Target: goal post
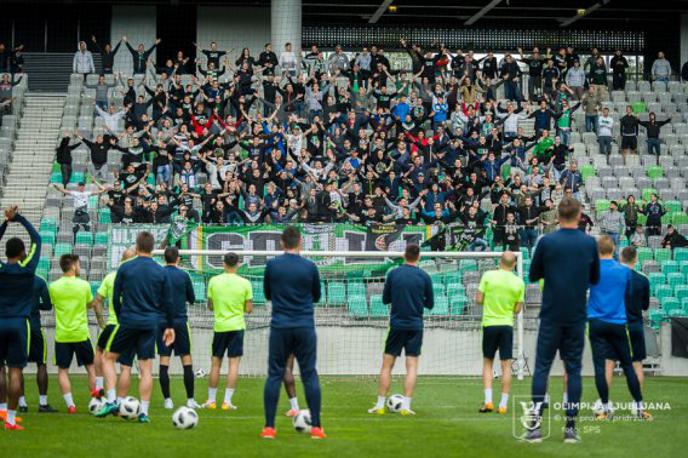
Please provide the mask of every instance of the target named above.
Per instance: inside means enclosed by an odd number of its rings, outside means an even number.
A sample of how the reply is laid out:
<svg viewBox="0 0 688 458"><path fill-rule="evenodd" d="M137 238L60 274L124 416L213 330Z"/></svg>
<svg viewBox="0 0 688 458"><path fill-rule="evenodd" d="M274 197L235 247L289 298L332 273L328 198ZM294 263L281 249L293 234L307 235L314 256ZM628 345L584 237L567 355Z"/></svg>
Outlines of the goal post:
<svg viewBox="0 0 688 458"><path fill-rule="evenodd" d="M381 303L382 288L387 271L402 262L404 252L398 251L306 251L300 251L301 256L313 260L320 269L322 298L315 311L319 342L319 364L322 374L374 375L379 369L379 359L389 322L389 309ZM444 252L422 251L419 266L431 275L437 306L431 311L425 311L423 356L421 366L424 373L431 375L479 375L482 366L481 329L482 307L475 303L478 282L483 272L496 267L503 252ZM242 359L242 372L257 375L263 373L271 307L262 292L262 271L268 259L284 252L275 250L180 249L181 267L191 275L198 303L189 310L191 327L201 333L212 325L212 314L204 308L207 281L222 270L222 256L230 251L239 255L242 265L239 273L251 281L254 293L254 314L247 318L246 353L252 348L256 353L253 358ZM520 381L524 375L524 309L515 318L514 331L515 374ZM517 259L516 274L523 279L523 257L521 252L514 252ZM153 254L160 257L165 251L157 250Z"/></svg>

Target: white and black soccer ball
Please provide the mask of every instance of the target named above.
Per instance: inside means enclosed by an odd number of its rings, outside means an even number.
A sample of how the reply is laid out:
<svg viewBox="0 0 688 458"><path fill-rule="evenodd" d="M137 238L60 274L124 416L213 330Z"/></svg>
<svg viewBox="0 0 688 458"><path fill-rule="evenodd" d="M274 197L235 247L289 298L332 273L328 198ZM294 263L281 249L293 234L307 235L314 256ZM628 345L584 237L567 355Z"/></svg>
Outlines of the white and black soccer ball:
<svg viewBox="0 0 688 458"><path fill-rule="evenodd" d="M195 428L198 425L199 417L195 410L186 406L182 406L173 413L172 418L172 422L175 428L182 430L186 430Z"/></svg>
<svg viewBox="0 0 688 458"><path fill-rule="evenodd" d="M207 371L205 369L201 368L195 372L195 378L203 378L207 375Z"/></svg>
<svg viewBox="0 0 688 458"><path fill-rule="evenodd" d="M386 402L386 406L389 412L396 413L401 411L404 399L404 396L400 394L394 394L389 396Z"/></svg>
<svg viewBox="0 0 688 458"><path fill-rule="evenodd" d="M103 407L105 403L99 398L91 398L88 405L89 412L93 415L94 415Z"/></svg>
<svg viewBox="0 0 688 458"><path fill-rule="evenodd" d="M310 411L308 409L304 409L299 411L292 419L293 426L295 431L301 433L310 433L312 426Z"/></svg>
<svg viewBox="0 0 688 458"><path fill-rule="evenodd" d="M132 396L128 396L120 402L119 415L122 419L127 420L133 420L137 419L140 413L141 409L140 401Z"/></svg>

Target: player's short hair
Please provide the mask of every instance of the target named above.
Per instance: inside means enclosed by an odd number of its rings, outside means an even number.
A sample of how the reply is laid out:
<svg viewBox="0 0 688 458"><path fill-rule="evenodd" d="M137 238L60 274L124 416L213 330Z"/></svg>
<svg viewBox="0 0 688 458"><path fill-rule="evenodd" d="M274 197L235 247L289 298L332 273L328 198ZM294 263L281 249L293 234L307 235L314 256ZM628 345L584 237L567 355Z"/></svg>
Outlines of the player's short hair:
<svg viewBox="0 0 688 458"><path fill-rule="evenodd" d="M64 254L60 257L59 264L61 269L63 273L67 273L75 264L79 262L79 256L75 254L67 253L69 254Z"/></svg>
<svg viewBox="0 0 688 458"><path fill-rule="evenodd" d="M301 237L299 230L293 226L288 226L281 235L281 240L284 249L294 249L298 247Z"/></svg>
<svg viewBox="0 0 688 458"><path fill-rule="evenodd" d="M19 238L14 237L7 240L6 245L6 258L17 258L21 256L25 251L25 246L23 241Z"/></svg>
<svg viewBox="0 0 688 458"><path fill-rule="evenodd" d="M420 256L420 247L416 244L408 244L405 249L404 256L404 260L411 262L415 262L419 260Z"/></svg>
<svg viewBox="0 0 688 458"><path fill-rule="evenodd" d="M513 268L516 263L517 259L515 254L513 252L509 251L505 251L501 256L500 261L503 266L509 268Z"/></svg>
<svg viewBox="0 0 688 458"><path fill-rule="evenodd" d="M147 231L142 231L137 235L136 242L136 251L149 254L153 252L155 242L153 234Z"/></svg>
<svg viewBox="0 0 688 458"><path fill-rule="evenodd" d="M164 255L165 262L169 264L172 264L177 262L179 258L179 249L175 246L169 246L165 248Z"/></svg>
<svg viewBox="0 0 688 458"><path fill-rule="evenodd" d="M621 259L623 263L630 263L634 262L637 258L637 249L633 246L628 246L624 248L623 248L621 252Z"/></svg>
<svg viewBox="0 0 688 458"><path fill-rule="evenodd" d="M224 255L223 260L224 264L228 267L233 268L237 266L239 262L239 256L234 252L229 252Z"/></svg>
<svg viewBox="0 0 688 458"><path fill-rule="evenodd" d="M569 197L564 197L561 201L558 206L558 213L559 219L568 222L574 221L578 220L581 210L581 206L579 202L575 198Z"/></svg>
<svg viewBox="0 0 688 458"><path fill-rule="evenodd" d="M613 253L615 249L615 244L611 237L607 235L601 235L597 241L598 245L598 252L602 255L609 255Z"/></svg>

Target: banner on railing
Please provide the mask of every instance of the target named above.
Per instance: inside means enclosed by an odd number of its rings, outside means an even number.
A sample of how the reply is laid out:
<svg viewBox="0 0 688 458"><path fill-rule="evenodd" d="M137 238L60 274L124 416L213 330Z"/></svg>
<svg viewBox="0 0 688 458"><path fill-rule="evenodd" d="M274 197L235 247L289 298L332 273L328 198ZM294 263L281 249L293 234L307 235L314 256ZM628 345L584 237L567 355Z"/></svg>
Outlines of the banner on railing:
<svg viewBox="0 0 688 458"><path fill-rule="evenodd" d="M303 250L314 251L403 251L408 243L422 243L428 236L427 226L397 226L393 224L374 224L365 226L346 224L302 224L297 226L301 229ZM285 225L262 224L249 226L198 226L189 232L181 241L182 248L209 250L236 251L249 250L280 250L280 237ZM116 269L123 250L135 243L136 236L140 231L147 230L154 234L158 246L167 239L169 227L165 225L111 225L110 230L110 245L108 249L108 265L110 269ZM338 271L365 270L372 260L348 257L313 260L322 268L332 268ZM200 271L222 269L222 260L220 256L193 256L190 262L194 269ZM265 257L252 256L242 260L246 269L255 268L262 268L266 261Z"/></svg>

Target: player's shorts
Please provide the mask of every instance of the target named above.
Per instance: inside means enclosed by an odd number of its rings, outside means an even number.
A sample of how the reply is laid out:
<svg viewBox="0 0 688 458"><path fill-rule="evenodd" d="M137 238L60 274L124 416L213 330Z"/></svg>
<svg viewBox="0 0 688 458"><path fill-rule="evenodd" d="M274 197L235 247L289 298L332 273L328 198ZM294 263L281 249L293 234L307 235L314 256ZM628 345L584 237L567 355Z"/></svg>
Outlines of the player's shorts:
<svg viewBox="0 0 688 458"><path fill-rule="evenodd" d="M176 356L183 356L191 354L191 333L188 322L174 323L175 339L173 344L169 346L166 346L163 340L163 333L165 328L162 327L158 335L157 349L159 355L168 357L171 356L173 351Z"/></svg>
<svg viewBox="0 0 688 458"><path fill-rule="evenodd" d="M631 357L633 362L643 361L646 357L646 350L644 336L644 332L642 323L631 323L627 325L627 334L631 352ZM614 360L618 360L618 357L612 353L609 359Z"/></svg>
<svg viewBox="0 0 688 458"><path fill-rule="evenodd" d="M76 356L77 364L80 366L91 365L94 361L94 352L92 344L90 340L85 340L80 342L55 342L55 363L59 368L66 369L70 367L73 357Z"/></svg>
<svg viewBox="0 0 688 458"><path fill-rule="evenodd" d="M5 365L12 368L22 368L26 366L27 362L29 341L30 337L30 326L28 321L24 318L4 318L0 320L0 361L4 361Z"/></svg>
<svg viewBox="0 0 688 458"><path fill-rule="evenodd" d="M385 353L399 358L403 349L406 356L415 357L420 356L423 337L423 330L400 330L390 329L386 340L384 352Z"/></svg>
<svg viewBox="0 0 688 458"><path fill-rule="evenodd" d="M223 358L225 354L230 358L243 356L243 350L244 330L235 330L237 331L214 332L212 347L212 356L214 357Z"/></svg>
<svg viewBox="0 0 688 458"><path fill-rule="evenodd" d="M622 136L621 139L621 149L627 149L636 150L637 148L637 137L633 136Z"/></svg>
<svg viewBox="0 0 688 458"><path fill-rule="evenodd" d="M513 359L512 351L513 349L513 326L502 325L501 325L483 327L483 332L482 349L484 358L490 359L494 359L496 352L499 350L500 360L508 360Z"/></svg>
<svg viewBox="0 0 688 458"><path fill-rule="evenodd" d="M140 360L155 359L157 336L159 333L157 327L152 329L134 329L120 324L115 327L111 334L106 346L106 351L123 355L132 355L132 361L134 353ZM119 361L123 364L128 364L121 360Z"/></svg>
<svg viewBox="0 0 688 458"><path fill-rule="evenodd" d="M116 326L117 325L112 324L108 324L101 332L98 338L97 343L97 349L103 352L106 350L108 340L109 340ZM120 353L120 354L117 360L120 364L132 367L135 355L133 351L125 353Z"/></svg>
<svg viewBox="0 0 688 458"><path fill-rule="evenodd" d="M31 329L28 356L27 362L30 362L40 364L46 364L47 360L47 342L43 333L42 329L38 328L39 329Z"/></svg>

